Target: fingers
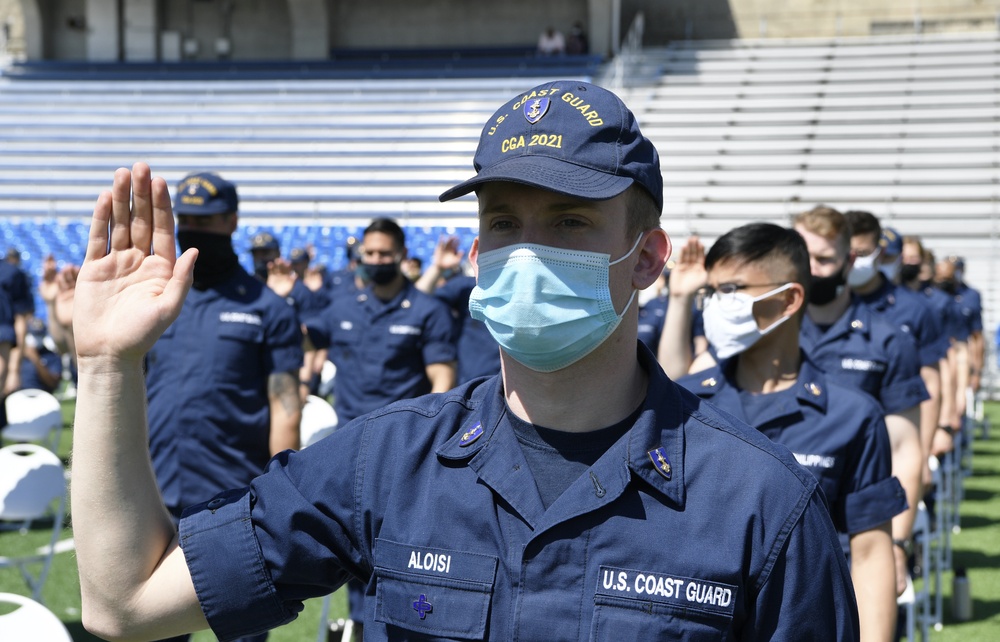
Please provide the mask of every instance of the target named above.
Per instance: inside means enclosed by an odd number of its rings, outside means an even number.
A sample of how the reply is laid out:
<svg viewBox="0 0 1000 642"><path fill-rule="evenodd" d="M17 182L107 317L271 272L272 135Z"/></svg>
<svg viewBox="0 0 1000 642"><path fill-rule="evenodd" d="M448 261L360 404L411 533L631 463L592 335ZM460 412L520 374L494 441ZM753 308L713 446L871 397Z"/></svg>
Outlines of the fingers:
<svg viewBox="0 0 1000 642"><path fill-rule="evenodd" d="M192 285L194 265L198 255L197 249L188 249L174 262L172 277L162 292L167 304L167 309L171 311L171 315L174 320L179 314L185 299Z"/></svg>
<svg viewBox="0 0 1000 642"><path fill-rule="evenodd" d="M175 228L168 188L164 179L157 177L151 181L151 195L153 218L152 248L156 255L166 258L172 263L176 260Z"/></svg>
<svg viewBox="0 0 1000 642"><path fill-rule="evenodd" d="M85 258L86 262L103 258L107 254L109 235L109 223L111 215L111 192L105 190L98 197L93 214Z"/></svg>
<svg viewBox="0 0 1000 642"><path fill-rule="evenodd" d="M150 168L144 163L139 162L134 164L132 172L132 207L130 233L132 245L147 255L150 253L152 244L153 224L154 217L152 199L152 190L150 180Z"/></svg>
<svg viewBox="0 0 1000 642"><path fill-rule="evenodd" d="M130 224L131 212L130 201L132 177L129 169L121 168L116 171L111 194L111 222L110 249L120 251L128 249L131 245Z"/></svg>

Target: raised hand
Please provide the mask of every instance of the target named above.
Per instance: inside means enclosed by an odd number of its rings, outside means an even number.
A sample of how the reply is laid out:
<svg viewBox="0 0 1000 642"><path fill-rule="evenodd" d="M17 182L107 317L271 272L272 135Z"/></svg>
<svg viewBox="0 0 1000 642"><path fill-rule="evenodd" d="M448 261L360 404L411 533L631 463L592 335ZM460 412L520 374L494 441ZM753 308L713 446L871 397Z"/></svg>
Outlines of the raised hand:
<svg viewBox="0 0 1000 642"><path fill-rule="evenodd" d="M459 239L456 237L441 238L435 248L433 256L433 264L443 272L448 271L455 271L459 269L464 253L459 248Z"/></svg>
<svg viewBox="0 0 1000 642"><path fill-rule="evenodd" d="M174 226L168 189L162 178L152 179L146 163L136 163L131 172L124 168L116 170L112 190L103 192L95 205L85 261L77 277L73 319L77 354L81 364L90 359L139 361L181 311L184 299L192 283L196 250L188 250L180 258L176 257Z"/></svg>
<svg viewBox="0 0 1000 642"><path fill-rule="evenodd" d="M705 249L699 238L692 235L680 249L676 262L670 273L669 282L669 292L671 296L692 296L707 283L707 273L704 266L705 256Z"/></svg>

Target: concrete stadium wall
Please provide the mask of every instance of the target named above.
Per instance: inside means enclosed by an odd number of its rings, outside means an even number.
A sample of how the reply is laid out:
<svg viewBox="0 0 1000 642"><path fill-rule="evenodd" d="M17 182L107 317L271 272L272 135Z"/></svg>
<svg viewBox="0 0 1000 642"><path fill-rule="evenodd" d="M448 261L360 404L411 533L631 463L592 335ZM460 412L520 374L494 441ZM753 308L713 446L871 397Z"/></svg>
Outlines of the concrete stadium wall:
<svg viewBox="0 0 1000 642"><path fill-rule="evenodd" d="M898 33L914 33L915 27L924 33L996 30L996 15L1000 12L1000 0L848 0L677 0L623 0L623 29L638 11L643 10L646 18L646 45L662 45L672 40L695 39L837 37L879 35Z"/></svg>

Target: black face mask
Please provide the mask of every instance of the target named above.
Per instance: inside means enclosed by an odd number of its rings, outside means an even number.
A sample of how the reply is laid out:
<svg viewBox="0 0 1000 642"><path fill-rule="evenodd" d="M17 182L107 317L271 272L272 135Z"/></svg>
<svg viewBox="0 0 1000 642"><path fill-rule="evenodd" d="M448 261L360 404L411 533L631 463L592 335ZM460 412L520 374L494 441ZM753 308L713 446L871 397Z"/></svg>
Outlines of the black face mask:
<svg viewBox="0 0 1000 642"><path fill-rule="evenodd" d="M254 260L253 264L254 266L254 275L260 280L266 283L268 276L268 261L264 260Z"/></svg>
<svg viewBox="0 0 1000 642"><path fill-rule="evenodd" d="M842 290L846 283L846 279L844 275L843 268L831 276L823 277L812 276L809 297L809 303L822 306L827 304L834 300Z"/></svg>
<svg viewBox="0 0 1000 642"><path fill-rule="evenodd" d="M392 282L400 273L399 264L395 262L383 264L373 264L359 263L356 269L356 273L361 277L362 281L379 285L386 285Z"/></svg>
<svg viewBox="0 0 1000 642"><path fill-rule="evenodd" d="M941 290L950 294L955 294L957 290L956 282L952 280L945 280L936 283L935 285Z"/></svg>
<svg viewBox="0 0 1000 642"><path fill-rule="evenodd" d="M194 269L194 287L203 290L227 278L232 270L238 265L238 258L232 247L231 239L228 235L190 230L178 230L177 235L178 242L183 252L192 247L200 250Z"/></svg>
<svg viewBox="0 0 1000 642"><path fill-rule="evenodd" d="M921 266L918 264L907 264L903 263L900 268L900 277L903 282L910 282L918 278Z"/></svg>

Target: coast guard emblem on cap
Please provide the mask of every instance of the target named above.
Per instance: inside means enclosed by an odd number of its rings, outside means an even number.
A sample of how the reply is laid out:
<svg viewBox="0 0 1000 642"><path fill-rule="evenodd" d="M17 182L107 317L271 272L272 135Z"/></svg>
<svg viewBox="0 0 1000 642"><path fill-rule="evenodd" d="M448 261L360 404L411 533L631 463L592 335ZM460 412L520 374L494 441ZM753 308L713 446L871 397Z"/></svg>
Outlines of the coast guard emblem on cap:
<svg viewBox="0 0 1000 642"><path fill-rule="evenodd" d="M549 98L535 98L526 102L523 108L523 113L527 121L531 124L537 123L547 112L551 103Z"/></svg>
<svg viewBox="0 0 1000 642"><path fill-rule="evenodd" d="M459 444L460 447L465 447L470 445L480 438L484 433L480 422L476 422L471 428L462 435Z"/></svg>
<svg viewBox="0 0 1000 642"><path fill-rule="evenodd" d="M664 447L659 447L648 452L648 455L653 464L655 469L667 480L671 480L672 474L672 469Z"/></svg>

